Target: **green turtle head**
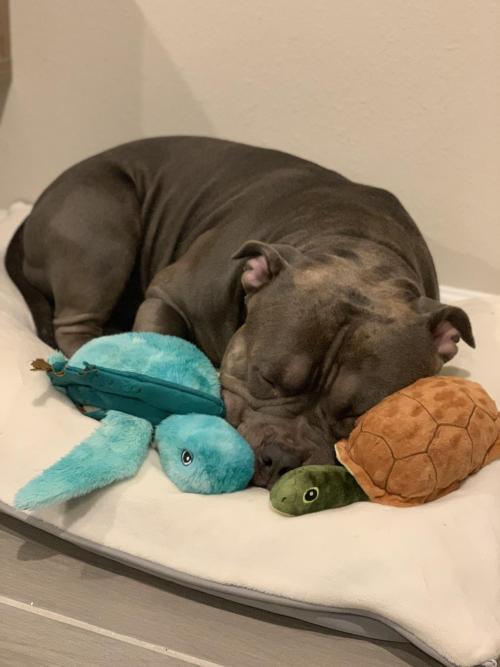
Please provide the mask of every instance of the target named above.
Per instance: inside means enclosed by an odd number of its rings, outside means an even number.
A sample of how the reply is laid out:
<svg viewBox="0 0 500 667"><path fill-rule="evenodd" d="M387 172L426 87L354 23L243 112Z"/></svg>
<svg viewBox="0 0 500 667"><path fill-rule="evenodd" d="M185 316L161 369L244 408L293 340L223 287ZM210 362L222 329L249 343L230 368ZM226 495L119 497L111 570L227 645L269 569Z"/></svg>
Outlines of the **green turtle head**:
<svg viewBox="0 0 500 667"><path fill-rule="evenodd" d="M296 516L331 508L343 506L367 498L363 492L346 470L342 466L325 464L304 466L292 470L285 474L276 482L271 491L270 500L274 509L281 513Z"/></svg>
<svg viewBox="0 0 500 667"><path fill-rule="evenodd" d="M293 515L299 515L323 509L322 494L322 475L318 475L319 472L316 468L323 468L323 466L305 466L290 471L284 475L276 482L271 491L270 498L272 506L278 511L284 514Z"/></svg>

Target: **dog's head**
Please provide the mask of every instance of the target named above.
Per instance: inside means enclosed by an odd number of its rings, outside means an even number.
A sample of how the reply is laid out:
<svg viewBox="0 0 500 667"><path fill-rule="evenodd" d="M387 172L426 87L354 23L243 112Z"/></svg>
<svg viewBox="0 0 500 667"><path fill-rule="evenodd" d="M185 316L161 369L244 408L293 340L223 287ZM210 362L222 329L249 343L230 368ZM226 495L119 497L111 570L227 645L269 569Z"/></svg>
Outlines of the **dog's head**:
<svg viewBox="0 0 500 667"><path fill-rule="evenodd" d="M350 433L357 417L391 393L422 377L434 374L455 355L460 338L475 346L470 323L465 311L423 296L415 281L402 277L397 267L385 267L372 252L337 248L335 255L306 256L291 246L250 241L243 246L235 258L245 260L241 281L246 294L246 320L231 339L221 366L221 380L229 420L251 444L256 454L255 484L269 487L287 470L306 464L334 462L334 442Z"/></svg>

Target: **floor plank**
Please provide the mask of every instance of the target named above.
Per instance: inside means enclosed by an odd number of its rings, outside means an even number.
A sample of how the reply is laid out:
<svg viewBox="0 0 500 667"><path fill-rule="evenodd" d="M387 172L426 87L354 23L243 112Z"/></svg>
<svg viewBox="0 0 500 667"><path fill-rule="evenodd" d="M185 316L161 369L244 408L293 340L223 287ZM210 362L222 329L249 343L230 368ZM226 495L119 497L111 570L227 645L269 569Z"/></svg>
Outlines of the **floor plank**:
<svg viewBox="0 0 500 667"><path fill-rule="evenodd" d="M145 667L189 667L189 663L166 655L161 655L143 648L125 643L121 641L102 636L39 616L35 616L27 612L0 604L0 664L4 667L64 667L82 665L97 667L108 667L112 665L130 665Z"/></svg>
<svg viewBox="0 0 500 667"><path fill-rule="evenodd" d="M0 594L39 607L157 645L165 645L177 651L229 667L296 667L311 663L316 667L351 667L356 664L365 667L433 667L439 664L410 645L382 642L372 642L336 633L290 619L215 598L153 577L88 552L0 513Z"/></svg>

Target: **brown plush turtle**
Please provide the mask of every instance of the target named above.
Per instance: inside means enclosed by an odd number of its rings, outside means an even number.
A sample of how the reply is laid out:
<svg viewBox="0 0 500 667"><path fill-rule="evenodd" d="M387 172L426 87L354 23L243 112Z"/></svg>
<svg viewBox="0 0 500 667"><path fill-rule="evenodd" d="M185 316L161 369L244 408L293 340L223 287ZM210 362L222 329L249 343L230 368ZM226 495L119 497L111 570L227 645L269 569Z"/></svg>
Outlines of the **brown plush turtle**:
<svg viewBox="0 0 500 667"><path fill-rule="evenodd" d="M337 458L352 474L372 501L394 505L414 505L430 501L456 489L465 478L496 458L500 458L500 421L496 404L479 384L456 377L434 377L422 379L388 397L361 417L349 439L336 443Z"/></svg>
<svg viewBox="0 0 500 667"><path fill-rule="evenodd" d="M467 477L500 456L500 417L494 401L479 384L462 378L437 376L422 379L388 397L361 416L349 438L336 443L337 459L345 466L307 466L293 470L282 477L272 489L271 500L274 507L284 513L297 515L367 499L383 504L399 506L416 505L431 501L452 491Z"/></svg>

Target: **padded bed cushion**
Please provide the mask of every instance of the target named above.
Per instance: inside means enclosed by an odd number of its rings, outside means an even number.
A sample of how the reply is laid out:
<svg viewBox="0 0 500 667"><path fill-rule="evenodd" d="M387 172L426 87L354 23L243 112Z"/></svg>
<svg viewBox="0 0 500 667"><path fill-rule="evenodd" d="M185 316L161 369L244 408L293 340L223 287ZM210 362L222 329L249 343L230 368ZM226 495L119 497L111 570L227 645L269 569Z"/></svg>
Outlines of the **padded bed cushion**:
<svg viewBox="0 0 500 667"><path fill-rule="evenodd" d="M500 460L489 465L452 494L423 507L402 509L364 503L296 518L287 518L271 511L267 490L255 488L224 496L200 496L178 492L165 476L153 449L137 477L77 500L28 514L12 509L13 496L21 486L94 430L96 422L82 415L62 396L52 389L43 373L30 373L30 360L47 355L49 349L36 337L29 312L4 270L0 269L0 352L2 360L0 379L0 506L1 510L84 547L168 579L233 600L363 636L399 640L406 638L444 664L465 667L480 664L495 665L500 651ZM445 297L460 303L471 316L477 342L476 352L463 346L450 371L479 380L500 404L500 376L498 358L500 343L500 296L450 292ZM2 254L14 230L29 211L28 205L16 204L0 215L0 246Z"/></svg>

